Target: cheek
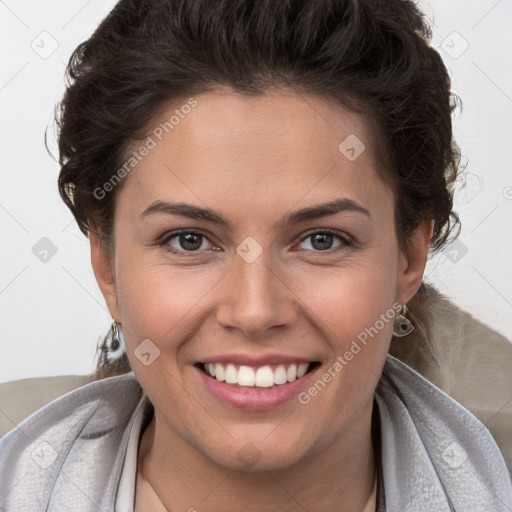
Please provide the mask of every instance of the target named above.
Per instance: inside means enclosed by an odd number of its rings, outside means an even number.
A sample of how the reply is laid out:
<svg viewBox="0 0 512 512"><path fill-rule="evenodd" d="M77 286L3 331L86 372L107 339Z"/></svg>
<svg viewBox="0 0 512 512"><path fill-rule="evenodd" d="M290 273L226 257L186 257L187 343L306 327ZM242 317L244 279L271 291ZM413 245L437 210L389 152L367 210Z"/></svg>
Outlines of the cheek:
<svg viewBox="0 0 512 512"><path fill-rule="evenodd" d="M370 253L356 263L343 268L322 273L317 270L313 272L310 279L302 279L302 285L298 293L304 300L313 316L318 318L324 326L329 328L329 337L336 336L335 345L338 341L343 344L350 338L356 337L362 330L375 324L376 320L390 309L396 300L397 285L396 259L390 251L388 257ZM312 290L311 283L316 284Z"/></svg>
<svg viewBox="0 0 512 512"><path fill-rule="evenodd" d="M327 342L330 353L329 361L324 369L324 373L329 372L337 377L331 379L330 375L321 375L333 383L319 401L329 409L333 403L337 403L335 410L349 411L372 392L380 374L388 351L392 333L393 319L396 311L397 265L396 253L391 245L388 251L379 250L360 258L357 263L339 271L326 273L322 277L318 272L315 281L316 292L308 297L306 288L301 292L305 298L311 320L318 326Z"/></svg>
<svg viewBox="0 0 512 512"><path fill-rule="evenodd" d="M304 403L311 401L331 425L330 434L337 435L345 423L351 420L372 395L379 379L389 347L396 308L395 301L396 280L390 275L389 268L382 267L373 271L368 267L362 266L357 270L321 282L323 293L316 294L316 300L309 303L310 316L321 331L321 337L325 338L330 355L323 367L317 374L315 380L302 397Z"/></svg>
<svg viewBox="0 0 512 512"><path fill-rule="evenodd" d="M212 268L194 271L189 268L173 267L169 264L153 263L145 257L119 260L118 269L117 292L119 305L122 315L127 349L134 350L144 339L150 339L159 347L169 350L177 350L179 345L190 331L191 325L198 321L197 314L204 314L204 302L222 277L222 272Z"/></svg>

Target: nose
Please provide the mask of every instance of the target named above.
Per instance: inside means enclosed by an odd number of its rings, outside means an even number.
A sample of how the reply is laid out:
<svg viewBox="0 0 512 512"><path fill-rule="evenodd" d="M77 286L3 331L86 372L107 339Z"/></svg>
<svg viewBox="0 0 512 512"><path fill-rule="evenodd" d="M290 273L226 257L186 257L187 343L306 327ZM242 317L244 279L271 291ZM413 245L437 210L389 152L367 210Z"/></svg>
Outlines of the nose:
<svg viewBox="0 0 512 512"><path fill-rule="evenodd" d="M280 270L269 250L265 250L251 263L236 254L230 271L224 281L217 311L217 321L225 328L233 331L237 330L247 338L256 341L269 338L271 333L278 332L277 327L285 328L291 326L296 318L298 310L296 296L293 292L291 284L286 282L286 278Z"/></svg>

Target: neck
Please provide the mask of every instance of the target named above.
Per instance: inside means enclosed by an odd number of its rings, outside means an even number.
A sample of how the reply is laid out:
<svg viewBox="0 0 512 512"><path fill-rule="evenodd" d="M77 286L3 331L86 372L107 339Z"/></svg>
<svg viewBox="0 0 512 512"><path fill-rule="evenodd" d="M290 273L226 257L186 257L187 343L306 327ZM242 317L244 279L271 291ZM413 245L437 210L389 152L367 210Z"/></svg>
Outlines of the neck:
<svg viewBox="0 0 512 512"><path fill-rule="evenodd" d="M346 430L323 449L304 458L292 467L271 471L253 472L232 470L216 464L167 426L162 418L156 413L142 436L139 452L136 500L142 499L153 506L152 510L160 509L169 511L182 510L242 510L250 512L265 510L270 512L291 511L312 511L335 510L342 512L356 511L373 512L376 506L376 461L372 436L372 400L364 410L366 430L361 431L361 422L348 426Z"/></svg>

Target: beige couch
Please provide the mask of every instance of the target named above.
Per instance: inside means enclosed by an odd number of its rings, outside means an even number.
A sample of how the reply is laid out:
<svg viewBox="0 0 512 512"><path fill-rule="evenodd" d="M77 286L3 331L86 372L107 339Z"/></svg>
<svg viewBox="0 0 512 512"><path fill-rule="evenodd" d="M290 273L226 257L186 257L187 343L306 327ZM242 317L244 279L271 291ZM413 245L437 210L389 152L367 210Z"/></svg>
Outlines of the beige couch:
<svg viewBox="0 0 512 512"><path fill-rule="evenodd" d="M417 328L410 336L394 340L390 352L423 375L464 406L483 422L493 435L503 454L509 468L512 473L512 343L489 327L478 321L428 286L426 293L419 294L408 304ZM12 429L26 417L60 395L94 380L94 375L68 375L55 377L24 379L0 384L0 436ZM423 334L437 343L437 357L426 351L417 349L421 344L418 339ZM428 311L428 316L414 316L413 311ZM423 302L426 308L417 308L419 302Z"/></svg>
<svg viewBox="0 0 512 512"><path fill-rule="evenodd" d="M22 379L0 384L0 437L15 427L24 419L51 401L68 392L92 381L93 377L89 375L66 375L60 376Z"/></svg>

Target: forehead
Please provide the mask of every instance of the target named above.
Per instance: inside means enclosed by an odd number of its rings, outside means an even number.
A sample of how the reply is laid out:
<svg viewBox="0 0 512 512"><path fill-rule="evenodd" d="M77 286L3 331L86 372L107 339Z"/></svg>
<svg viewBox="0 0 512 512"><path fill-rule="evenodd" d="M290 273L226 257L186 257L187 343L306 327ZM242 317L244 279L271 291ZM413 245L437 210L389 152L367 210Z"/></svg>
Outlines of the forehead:
<svg viewBox="0 0 512 512"><path fill-rule="evenodd" d="M286 90L278 90L251 97L222 90L197 95L192 100L184 98L166 105L148 128L147 137L138 147L151 146L132 171L120 195L130 199L129 203L141 211L154 200L170 198L217 205L220 200L225 207L247 208L247 214L252 209L276 204L284 194L291 204L303 200L309 203L342 196L370 204L383 190L384 185L377 174L372 141L363 117L338 105L312 95L299 94Z"/></svg>

